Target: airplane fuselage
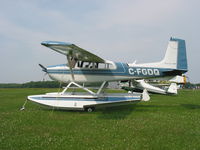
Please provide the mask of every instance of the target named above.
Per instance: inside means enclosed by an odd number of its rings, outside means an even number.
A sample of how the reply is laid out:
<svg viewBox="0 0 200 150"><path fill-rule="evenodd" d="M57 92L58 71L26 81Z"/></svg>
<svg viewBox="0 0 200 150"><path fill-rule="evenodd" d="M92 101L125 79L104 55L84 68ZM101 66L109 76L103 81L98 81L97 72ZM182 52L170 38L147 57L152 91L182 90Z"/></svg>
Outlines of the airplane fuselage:
<svg viewBox="0 0 200 150"><path fill-rule="evenodd" d="M88 83L110 81L117 81L135 79L137 79L154 78L167 76L166 75L167 72L170 77L170 71L173 76L173 74L174 70L169 68L164 68L144 67L138 67L130 66L126 63L116 62L112 62L111 67L112 68L94 68L96 67L87 68L81 67L83 68L77 67L73 68L73 72L75 80L75 82L82 83ZM47 67L47 72L51 79L56 80L67 83L71 82L72 80L71 72L69 68L66 64L61 64L63 65L59 65L51 66Z"/></svg>

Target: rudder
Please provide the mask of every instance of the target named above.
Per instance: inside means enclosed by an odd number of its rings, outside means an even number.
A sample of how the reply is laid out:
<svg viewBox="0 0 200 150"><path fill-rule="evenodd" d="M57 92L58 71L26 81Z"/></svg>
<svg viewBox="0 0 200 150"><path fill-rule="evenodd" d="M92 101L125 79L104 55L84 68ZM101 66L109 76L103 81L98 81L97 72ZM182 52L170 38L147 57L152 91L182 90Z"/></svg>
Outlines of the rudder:
<svg viewBox="0 0 200 150"><path fill-rule="evenodd" d="M185 40L177 39L175 40L177 40L179 44L178 45L178 49L177 64L177 69L180 70L186 70L187 72L188 68L187 61L186 51L186 47Z"/></svg>

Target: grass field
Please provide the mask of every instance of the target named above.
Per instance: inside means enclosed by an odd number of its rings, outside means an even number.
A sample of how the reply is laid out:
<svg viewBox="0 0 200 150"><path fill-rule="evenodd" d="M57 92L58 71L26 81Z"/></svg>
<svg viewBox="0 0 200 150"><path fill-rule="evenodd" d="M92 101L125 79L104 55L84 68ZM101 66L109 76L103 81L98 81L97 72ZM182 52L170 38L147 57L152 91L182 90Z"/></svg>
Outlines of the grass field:
<svg viewBox="0 0 200 150"><path fill-rule="evenodd" d="M180 91L178 96L173 96L151 95L151 101L111 108L101 109L91 113L76 111L61 111L48 109L30 102L27 103L25 111L19 111L25 100L27 95L40 94L53 91L57 91L57 89L0 89L0 150L20 150L57 149L109 149L120 149L118 150L129 149L133 150L138 149L178 150L177 149L185 150L200 149L200 91L184 90Z"/></svg>

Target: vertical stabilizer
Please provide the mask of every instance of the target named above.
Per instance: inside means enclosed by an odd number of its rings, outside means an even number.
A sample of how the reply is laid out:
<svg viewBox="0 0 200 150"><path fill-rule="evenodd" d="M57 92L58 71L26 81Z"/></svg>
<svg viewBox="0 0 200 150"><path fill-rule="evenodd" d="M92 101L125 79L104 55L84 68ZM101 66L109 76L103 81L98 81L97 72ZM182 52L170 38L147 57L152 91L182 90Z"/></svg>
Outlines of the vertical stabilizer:
<svg viewBox="0 0 200 150"><path fill-rule="evenodd" d="M167 93L172 94L177 94L177 84L175 83L171 83L167 91Z"/></svg>
<svg viewBox="0 0 200 150"><path fill-rule="evenodd" d="M170 38L170 40L168 44L167 50L163 60L161 61L161 65L162 64L167 67L170 68L174 68L172 69L187 71L188 67L187 66L187 62L186 49L185 40L180 39L176 38Z"/></svg>
<svg viewBox="0 0 200 150"><path fill-rule="evenodd" d="M149 101L150 99L150 97L147 90L145 89L144 88L142 95L142 101Z"/></svg>

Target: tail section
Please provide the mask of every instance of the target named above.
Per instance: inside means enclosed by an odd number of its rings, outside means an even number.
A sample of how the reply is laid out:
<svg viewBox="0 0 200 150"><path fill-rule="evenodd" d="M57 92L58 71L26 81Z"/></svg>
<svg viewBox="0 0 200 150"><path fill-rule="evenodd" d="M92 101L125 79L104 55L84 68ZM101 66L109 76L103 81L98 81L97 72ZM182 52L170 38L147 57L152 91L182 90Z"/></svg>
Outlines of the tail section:
<svg viewBox="0 0 200 150"><path fill-rule="evenodd" d="M129 66L138 67L151 67L164 68L173 69L174 71L174 75L180 74L184 73L188 71L187 58L186 51L186 47L185 40L180 39L176 38L170 38L166 52L164 57L162 61L158 62L148 63L139 64L133 63L134 64L129 64Z"/></svg>
<svg viewBox="0 0 200 150"><path fill-rule="evenodd" d="M185 40L180 39L176 38L170 38L170 40L168 44L167 50L163 60L160 62L162 67L172 68L178 70L185 71L185 73L188 69L187 62L186 49Z"/></svg>

